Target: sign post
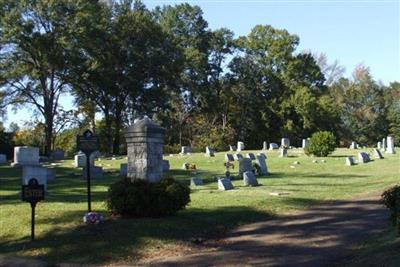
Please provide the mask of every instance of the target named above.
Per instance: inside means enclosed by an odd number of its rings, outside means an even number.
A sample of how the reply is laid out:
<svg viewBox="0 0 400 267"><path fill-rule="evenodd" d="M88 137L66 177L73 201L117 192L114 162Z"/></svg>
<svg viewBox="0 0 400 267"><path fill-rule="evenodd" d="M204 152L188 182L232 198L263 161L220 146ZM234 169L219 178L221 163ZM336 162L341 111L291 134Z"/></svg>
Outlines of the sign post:
<svg viewBox="0 0 400 267"><path fill-rule="evenodd" d="M25 201L29 202L31 206L31 240L32 242L35 238L35 208L38 201L44 200L45 191L44 189L44 185L40 185L37 180L38 179L32 178L28 181L28 185L22 185L22 200Z"/></svg>
<svg viewBox="0 0 400 267"><path fill-rule="evenodd" d="M91 183L90 170L90 156L93 152L98 150L99 148L99 140L98 136L93 135L93 132L89 130L86 130L83 134L82 136L77 136L77 146L78 150L82 151L86 156L86 161L87 183L87 190L88 208L88 212L91 212L91 186L90 181Z"/></svg>

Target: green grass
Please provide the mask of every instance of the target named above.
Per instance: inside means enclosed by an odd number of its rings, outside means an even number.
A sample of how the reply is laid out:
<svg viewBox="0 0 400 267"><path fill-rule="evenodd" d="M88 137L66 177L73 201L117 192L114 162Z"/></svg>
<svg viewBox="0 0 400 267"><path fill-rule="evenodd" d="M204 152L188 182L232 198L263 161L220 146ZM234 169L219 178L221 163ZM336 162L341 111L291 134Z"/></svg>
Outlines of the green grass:
<svg viewBox="0 0 400 267"><path fill-rule="evenodd" d="M278 151L267 151L270 175L257 178L261 186L252 188L244 187L240 179L233 181L236 190L228 191L218 191L215 176L221 176L225 171L223 166L224 153L217 153L215 158L207 158L202 153L184 157L177 155L164 157L170 161L171 171L166 174L188 182L191 175L189 171L180 170L184 162L195 163L198 168L196 176L204 179L205 186L192 189L191 202L187 208L176 215L164 218L130 219L120 219L112 218L106 209L104 202L108 186L119 179L119 165L127 159L97 161L96 165L102 164L107 173L102 179L92 181L92 209L105 214L106 224L90 227L82 225L82 217L87 209L86 194L86 183L79 175L81 171L72 167L72 160L62 161L56 168L57 180L48 184L49 193L45 200L37 205L36 226L37 240L33 243L29 242L30 228L30 205L21 201L19 195L21 179L20 170L0 165L0 254L7 255L33 257L46 260L51 263L59 262L82 263L128 263L141 258L178 250L190 249L190 241L194 238L211 238L223 234L227 229L242 224L258 221L274 215L290 212L329 200L353 198L359 194L382 190L398 182L400 161L399 154L389 155L384 159L349 167L344 165L346 155L356 155L356 150L340 149L326 159L326 163L312 163L313 158L308 157L300 150L289 150L289 158L278 158ZM269 195L270 192L288 192L288 195L278 197ZM291 168L293 161L299 161L300 165ZM233 175L237 175L237 161Z"/></svg>
<svg viewBox="0 0 400 267"><path fill-rule="evenodd" d="M391 229L393 230L388 231L378 238L369 241L364 244L355 250L354 254L350 260L341 266L352 267L380 266L391 267L398 267L400 263L400 236L396 233L395 229Z"/></svg>

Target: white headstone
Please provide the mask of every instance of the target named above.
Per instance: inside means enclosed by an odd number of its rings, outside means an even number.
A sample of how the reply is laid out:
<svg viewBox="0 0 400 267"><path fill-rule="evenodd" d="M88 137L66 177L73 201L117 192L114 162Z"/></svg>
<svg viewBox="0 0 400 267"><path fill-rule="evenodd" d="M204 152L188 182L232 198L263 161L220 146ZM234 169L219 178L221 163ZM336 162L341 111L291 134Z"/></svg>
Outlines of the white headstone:
<svg viewBox="0 0 400 267"><path fill-rule="evenodd" d="M180 154L184 155L192 152L191 147L187 146L183 146L182 145Z"/></svg>
<svg viewBox="0 0 400 267"><path fill-rule="evenodd" d="M243 159L243 156L239 153L237 153L233 155L234 159L234 160L239 161L241 159Z"/></svg>
<svg viewBox="0 0 400 267"><path fill-rule="evenodd" d="M263 153L261 152L256 155L261 156L265 159L267 159L267 156Z"/></svg>
<svg viewBox="0 0 400 267"><path fill-rule="evenodd" d="M245 186L257 186L258 184L258 182L253 172L251 171L247 171L243 173L243 182Z"/></svg>
<svg viewBox="0 0 400 267"><path fill-rule="evenodd" d="M0 154L0 164L6 164L7 163L7 159L5 154Z"/></svg>
<svg viewBox="0 0 400 267"><path fill-rule="evenodd" d="M355 164L354 161L353 157L351 156L347 157L346 158L346 163L344 163L348 166L351 166Z"/></svg>
<svg viewBox="0 0 400 267"><path fill-rule="evenodd" d="M200 178L195 177L191 178L190 182L190 186L202 186L203 184L203 180Z"/></svg>
<svg viewBox="0 0 400 267"><path fill-rule="evenodd" d="M270 143L269 146L269 150L279 149L277 148L279 148L278 144L274 143Z"/></svg>
<svg viewBox="0 0 400 267"><path fill-rule="evenodd" d="M239 176L242 176L243 173L247 171L251 171L253 170L252 163L251 159L247 158L243 158L239 160Z"/></svg>
<svg viewBox="0 0 400 267"><path fill-rule="evenodd" d="M302 139L302 147L303 149L307 147L309 144L309 139Z"/></svg>
<svg viewBox="0 0 400 267"><path fill-rule="evenodd" d="M214 157L214 149L211 148L207 146L206 149L206 156L213 157Z"/></svg>
<svg viewBox="0 0 400 267"><path fill-rule="evenodd" d="M377 159L383 159L384 157L383 158L382 154L379 149L375 148L373 150L374 154L374 158Z"/></svg>
<svg viewBox="0 0 400 267"><path fill-rule="evenodd" d="M358 152L358 159L360 163L366 163L370 161L370 158L368 154L364 152L360 152L359 154Z"/></svg>
<svg viewBox="0 0 400 267"><path fill-rule="evenodd" d="M352 141L350 147L350 149L357 149L358 147L357 143L354 141Z"/></svg>
<svg viewBox="0 0 400 267"><path fill-rule="evenodd" d="M285 148L281 148L280 151L279 157L287 157L288 156L287 149Z"/></svg>
<svg viewBox="0 0 400 267"><path fill-rule="evenodd" d="M16 147L14 147L14 162L11 164L14 166L35 165L39 165L39 148L37 147L30 147L26 146L20 147L22 146Z"/></svg>
<svg viewBox="0 0 400 267"><path fill-rule="evenodd" d="M247 152L246 157L252 160L255 160L256 159L254 154L252 153L248 153Z"/></svg>
<svg viewBox="0 0 400 267"><path fill-rule="evenodd" d="M264 152L266 150L268 150L268 144L265 140L263 143L263 148Z"/></svg>
<svg viewBox="0 0 400 267"><path fill-rule="evenodd" d="M267 165L265 159L266 158L260 155L257 155L256 159L256 163L259 167L261 176L262 175L266 175L268 174L268 170Z"/></svg>
<svg viewBox="0 0 400 267"><path fill-rule="evenodd" d="M51 169L39 166L28 165L24 166L23 165L22 174L22 181L23 185L27 185L29 181L32 177L37 179L39 184L43 184L45 187L46 192L47 190L47 182L55 180L55 169Z"/></svg>
<svg viewBox="0 0 400 267"><path fill-rule="evenodd" d="M237 150L236 146L229 145L231 146L229 146L231 152L232 151L236 151Z"/></svg>
<svg viewBox="0 0 400 267"><path fill-rule="evenodd" d="M237 143L237 151L239 152L243 150L244 150L245 147L243 142L239 141Z"/></svg>
<svg viewBox="0 0 400 267"><path fill-rule="evenodd" d="M228 161L234 161L234 158L232 154L225 154L225 160Z"/></svg>
<svg viewBox="0 0 400 267"><path fill-rule="evenodd" d="M284 148L289 148L290 146L290 140L287 138L282 138L281 141L281 147Z"/></svg>
<svg viewBox="0 0 400 267"><path fill-rule="evenodd" d="M387 138L383 138L382 141L382 150L385 151L387 146L386 139Z"/></svg>
<svg viewBox="0 0 400 267"><path fill-rule="evenodd" d="M387 145L386 152L388 154L395 154L394 140L393 137L389 136L388 136L386 140L387 140L387 144L385 145Z"/></svg>
<svg viewBox="0 0 400 267"><path fill-rule="evenodd" d="M382 149L382 144L379 140L379 142L377 142L377 147L378 149Z"/></svg>
<svg viewBox="0 0 400 267"><path fill-rule="evenodd" d="M234 189L233 185L230 179L226 178L219 178L218 181L218 189L221 190L230 190Z"/></svg>
<svg viewBox="0 0 400 267"><path fill-rule="evenodd" d="M74 164L75 168L82 168L86 166L86 155L84 153L80 152L74 156ZM88 158L90 159L90 163L93 167L94 163L94 158L92 155Z"/></svg>

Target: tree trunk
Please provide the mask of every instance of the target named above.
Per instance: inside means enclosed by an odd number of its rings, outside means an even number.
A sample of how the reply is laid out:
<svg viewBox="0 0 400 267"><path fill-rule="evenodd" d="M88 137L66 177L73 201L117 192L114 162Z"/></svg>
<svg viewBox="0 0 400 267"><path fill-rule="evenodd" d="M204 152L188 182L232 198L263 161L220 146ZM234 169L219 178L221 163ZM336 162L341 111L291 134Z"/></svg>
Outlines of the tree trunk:
<svg viewBox="0 0 400 267"><path fill-rule="evenodd" d="M122 121L121 114L119 113L115 115L117 116L116 117L114 121L115 124L114 131L113 153L118 155L120 152L120 133L122 126Z"/></svg>
<svg viewBox="0 0 400 267"><path fill-rule="evenodd" d="M107 153L110 155L113 154L113 145L112 128L112 123L110 115L109 116L108 111L105 115L106 129L107 149Z"/></svg>
<svg viewBox="0 0 400 267"><path fill-rule="evenodd" d="M52 150L53 138L53 116L50 114L46 114L46 118L45 133L45 142L44 155L46 156L50 156Z"/></svg>

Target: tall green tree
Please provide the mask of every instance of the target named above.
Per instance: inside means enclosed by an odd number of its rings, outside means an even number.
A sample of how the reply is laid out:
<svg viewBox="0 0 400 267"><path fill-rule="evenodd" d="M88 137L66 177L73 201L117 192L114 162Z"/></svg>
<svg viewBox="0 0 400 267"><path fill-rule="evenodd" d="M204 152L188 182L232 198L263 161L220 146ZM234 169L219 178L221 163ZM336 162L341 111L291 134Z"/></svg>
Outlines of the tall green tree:
<svg viewBox="0 0 400 267"><path fill-rule="evenodd" d="M45 154L49 155L53 141L54 119L59 108L59 102L61 95L69 90L65 78L68 71L68 66L70 62L69 45L67 41L71 33L68 29L71 17L77 10L76 2L66 1L35 1L31 0L23 1L17 1L1 0L0 5L0 91L3 101L3 105L32 105L44 120L45 144Z"/></svg>

